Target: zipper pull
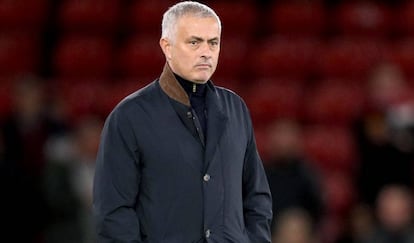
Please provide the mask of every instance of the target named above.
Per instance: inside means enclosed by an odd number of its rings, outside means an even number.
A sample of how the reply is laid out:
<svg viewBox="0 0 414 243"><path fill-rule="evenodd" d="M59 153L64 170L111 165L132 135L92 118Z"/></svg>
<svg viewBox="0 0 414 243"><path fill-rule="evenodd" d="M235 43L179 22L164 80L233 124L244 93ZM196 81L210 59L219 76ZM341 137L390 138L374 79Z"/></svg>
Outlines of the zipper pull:
<svg viewBox="0 0 414 243"><path fill-rule="evenodd" d="M196 91L196 84L194 82L193 85L192 92L195 93Z"/></svg>

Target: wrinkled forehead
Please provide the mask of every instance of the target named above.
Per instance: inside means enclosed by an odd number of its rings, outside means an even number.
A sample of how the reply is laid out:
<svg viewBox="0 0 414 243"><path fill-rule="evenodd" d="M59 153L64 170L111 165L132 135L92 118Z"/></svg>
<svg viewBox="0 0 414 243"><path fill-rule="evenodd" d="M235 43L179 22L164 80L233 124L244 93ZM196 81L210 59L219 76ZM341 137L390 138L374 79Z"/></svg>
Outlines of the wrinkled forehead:
<svg viewBox="0 0 414 243"><path fill-rule="evenodd" d="M210 35L208 36L214 35L215 37L219 37L221 32L220 25L219 27L219 22L212 16L203 17L191 15L192 14L188 14L182 16L178 19L175 27L177 32L191 32L192 34L199 33L199 35Z"/></svg>

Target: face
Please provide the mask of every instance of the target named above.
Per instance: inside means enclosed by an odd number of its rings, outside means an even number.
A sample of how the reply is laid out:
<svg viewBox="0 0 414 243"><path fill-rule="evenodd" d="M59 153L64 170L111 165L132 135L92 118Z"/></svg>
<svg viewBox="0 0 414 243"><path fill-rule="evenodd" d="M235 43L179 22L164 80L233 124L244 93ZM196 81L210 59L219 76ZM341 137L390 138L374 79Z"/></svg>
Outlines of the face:
<svg viewBox="0 0 414 243"><path fill-rule="evenodd" d="M198 83L204 83L208 81L216 69L220 48L220 31L219 26L215 18L211 17L204 18L191 16L183 16L178 21L176 27L176 33L174 41L162 38L160 41L161 46L169 64L173 72L186 79Z"/></svg>

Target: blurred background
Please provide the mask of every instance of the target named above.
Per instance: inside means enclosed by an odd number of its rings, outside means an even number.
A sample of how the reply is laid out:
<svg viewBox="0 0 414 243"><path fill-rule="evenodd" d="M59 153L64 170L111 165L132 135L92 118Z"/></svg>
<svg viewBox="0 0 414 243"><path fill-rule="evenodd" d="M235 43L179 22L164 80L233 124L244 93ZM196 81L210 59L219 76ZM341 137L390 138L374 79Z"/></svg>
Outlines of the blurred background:
<svg viewBox="0 0 414 243"><path fill-rule="evenodd" d="M212 79L215 84L234 90L246 101L253 119L257 143L266 169L274 199L273 243L335 243L414 242L413 224L414 82L414 1L405 0L386 1L254 0L226 1L212 0L203 2L215 9L223 22L222 46L218 68ZM104 119L123 97L157 78L162 70L164 58L158 44L162 14L175 0L0 0L0 187L1 191L0 214L6 227L2 227L2 239L9 239L13 242L60 243L68 242L95 243L91 215L91 192L96 152Z"/></svg>

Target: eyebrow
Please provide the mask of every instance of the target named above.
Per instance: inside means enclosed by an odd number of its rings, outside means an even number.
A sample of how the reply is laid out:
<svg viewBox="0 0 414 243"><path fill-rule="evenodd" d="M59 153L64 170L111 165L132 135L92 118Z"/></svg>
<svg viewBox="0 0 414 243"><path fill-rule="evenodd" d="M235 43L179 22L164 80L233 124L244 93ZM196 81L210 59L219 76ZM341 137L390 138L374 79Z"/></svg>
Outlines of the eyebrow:
<svg viewBox="0 0 414 243"><path fill-rule="evenodd" d="M200 37L194 36L192 36L188 39L194 39L198 41L204 41L204 39ZM215 38L208 39L207 42L216 41L220 40L219 39L218 37L213 37Z"/></svg>

